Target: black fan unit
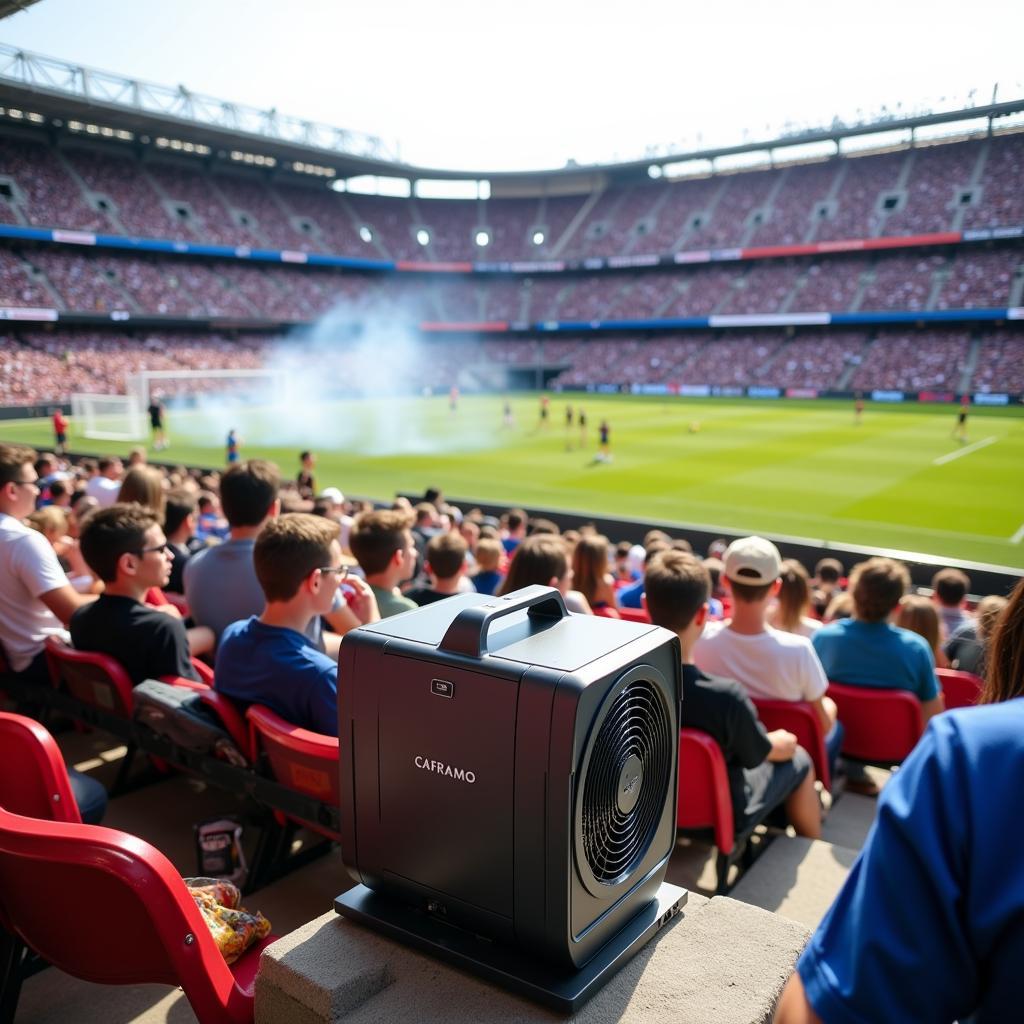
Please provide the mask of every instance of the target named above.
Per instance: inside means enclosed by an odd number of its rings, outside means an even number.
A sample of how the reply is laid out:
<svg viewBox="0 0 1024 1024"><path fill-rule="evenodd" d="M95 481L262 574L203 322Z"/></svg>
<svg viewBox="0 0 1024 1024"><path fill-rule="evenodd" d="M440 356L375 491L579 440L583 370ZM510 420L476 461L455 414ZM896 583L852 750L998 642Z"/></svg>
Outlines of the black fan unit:
<svg viewBox="0 0 1024 1024"><path fill-rule="evenodd" d="M337 899L338 910L562 1009L572 1009L590 995L685 902L685 892L662 883L675 838L681 652L676 637L659 627L567 613L561 595L550 587L530 587L503 598L464 594L351 632L342 646L339 670L343 859L359 886Z"/></svg>

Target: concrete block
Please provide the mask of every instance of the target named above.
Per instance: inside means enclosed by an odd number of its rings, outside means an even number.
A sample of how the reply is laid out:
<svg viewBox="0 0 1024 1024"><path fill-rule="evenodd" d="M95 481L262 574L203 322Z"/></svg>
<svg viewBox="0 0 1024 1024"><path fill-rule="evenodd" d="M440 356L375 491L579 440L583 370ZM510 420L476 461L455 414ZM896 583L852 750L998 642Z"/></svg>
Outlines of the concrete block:
<svg viewBox="0 0 1024 1024"><path fill-rule="evenodd" d="M256 988L256 1024L286 1021L302 1024L370 1024L385 1020L392 1024L452 1024L459 1021L510 1024L567 1019L328 912L278 941L264 952ZM692 893L683 914L663 930L570 1020L579 1024L645 1024L670 1020L691 1024L751 1024L769 1021L780 991L809 935L806 929L796 923L726 897L708 899Z"/></svg>
<svg viewBox="0 0 1024 1024"><path fill-rule="evenodd" d="M816 927L839 891L857 855L857 851L822 841L796 837L779 837L769 846L731 891L731 898L783 916L812 929Z"/></svg>

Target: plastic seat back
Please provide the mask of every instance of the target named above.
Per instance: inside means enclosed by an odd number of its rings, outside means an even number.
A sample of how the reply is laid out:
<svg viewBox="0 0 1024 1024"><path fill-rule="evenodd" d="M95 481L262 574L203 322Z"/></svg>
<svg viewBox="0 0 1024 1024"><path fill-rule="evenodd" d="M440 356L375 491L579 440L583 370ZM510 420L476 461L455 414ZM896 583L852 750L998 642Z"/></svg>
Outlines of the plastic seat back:
<svg viewBox="0 0 1024 1024"><path fill-rule="evenodd" d="M646 610L642 609L626 608L618 608L620 618L624 620L644 624L650 624L651 620L649 615Z"/></svg>
<svg viewBox="0 0 1024 1024"><path fill-rule="evenodd" d="M977 703L984 686L984 680L972 673L961 670L939 668L935 670L944 696L945 709L949 709L972 706Z"/></svg>
<svg viewBox="0 0 1024 1024"><path fill-rule="evenodd" d="M339 739L309 731L289 723L265 706L252 704L247 712L251 733L250 746L255 755L261 751L266 755L272 775L279 783L331 806L340 808ZM340 836L317 823L296 819L300 824L338 841Z"/></svg>
<svg viewBox="0 0 1024 1024"><path fill-rule="evenodd" d="M124 668L113 657L95 652L79 651L51 636L46 642L46 657L54 684L64 689L74 698L106 712L126 718L131 718L133 706L132 682Z"/></svg>
<svg viewBox="0 0 1024 1024"><path fill-rule="evenodd" d="M15 814L58 822L80 824L81 819L59 748L50 733L37 721L17 714L0 712L0 806Z"/></svg>
<svg viewBox="0 0 1024 1024"><path fill-rule="evenodd" d="M0 915L23 942L46 960L69 974L97 984L162 983L183 988L198 1018L206 1024L250 1022L253 1016L252 990L253 960L270 939L250 950L232 967L227 966L183 881L163 854L141 839L104 827L45 822L0 811ZM236 976L248 979L244 987L236 983Z"/></svg>
<svg viewBox="0 0 1024 1024"><path fill-rule="evenodd" d="M690 830L713 829L716 847L726 856L732 853L735 843L735 825L726 765L721 749L711 736L697 729L683 727L680 731L679 754L679 777L677 819L677 828Z"/></svg>
<svg viewBox="0 0 1024 1024"><path fill-rule="evenodd" d="M768 731L784 729L794 734L798 742L809 754L813 763L816 776L827 790L831 791L831 778L824 731L817 711L810 703L801 701L787 701L751 698L761 721Z"/></svg>
<svg viewBox="0 0 1024 1024"><path fill-rule="evenodd" d="M829 681L828 695L834 699L838 709L838 717L846 729L842 753L857 760L889 766L901 763L912 750L923 733L924 724L920 700L907 690L856 686Z"/></svg>

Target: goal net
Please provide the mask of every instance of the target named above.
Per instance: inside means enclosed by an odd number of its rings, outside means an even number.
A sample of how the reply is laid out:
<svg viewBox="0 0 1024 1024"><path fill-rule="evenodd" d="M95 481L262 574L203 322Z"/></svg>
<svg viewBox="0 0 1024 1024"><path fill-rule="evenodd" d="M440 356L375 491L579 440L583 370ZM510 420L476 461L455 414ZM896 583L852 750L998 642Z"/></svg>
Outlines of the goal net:
<svg viewBox="0 0 1024 1024"><path fill-rule="evenodd" d="M137 402L140 409L147 410L154 398L162 402L175 402L188 403L204 397L232 398L251 403L281 403L290 400L288 374L279 369L210 369L206 370L156 371L145 371L129 376L126 380L126 390Z"/></svg>
<svg viewBox="0 0 1024 1024"><path fill-rule="evenodd" d="M134 395L120 395L81 393L72 393L71 398L72 416L82 436L89 438L132 441L141 439L147 436L143 409Z"/></svg>

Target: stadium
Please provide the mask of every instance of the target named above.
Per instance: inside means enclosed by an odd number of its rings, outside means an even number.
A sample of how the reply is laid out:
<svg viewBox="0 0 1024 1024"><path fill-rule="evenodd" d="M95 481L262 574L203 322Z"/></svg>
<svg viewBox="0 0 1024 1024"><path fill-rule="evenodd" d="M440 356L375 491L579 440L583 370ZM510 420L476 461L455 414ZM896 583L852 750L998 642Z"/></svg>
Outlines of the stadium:
<svg viewBox="0 0 1024 1024"><path fill-rule="evenodd" d="M382 585L428 589L435 536L501 540L501 571L514 578L517 511L586 547L591 536L605 540L601 576L616 573L615 592L579 588L596 614L651 624L646 605L617 606L625 585L643 590L643 567L664 549L651 530L703 557L755 533L807 568L838 558L843 585L870 558L906 566L906 590L942 605L942 571L967 580L943 624L980 623L985 600L1019 601L1024 574L1024 94L830 122L732 143L531 172L420 167L379 138L0 44L0 447L28 446L53 461L13 463L5 519L37 516L65 494L95 497L89 476L118 460L156 467L160 507L189 490L192 511L210 516L199 548L234 536L219 481L251 459L280 466L278 507L338 522L346 571L378 587L350 535L360 518L398 507L418 516L414 530L419 574ZM306 759L287 778L266 722L232 703L213 681L218 631L197 616L197 599L183 588L152 587L186 625L209 709L239 761L156 732L109 656L86 671L51 639L31 652L53 681L52 694L38 704L17 650L3 651L3 709L51 724L68 766L99 779L111 791L106 824L144 838L169 857L173 875L218 874L196 870L191 830L203 820L238 820L234 845L250 862L246 901L274 920L274 932L295 932L327 911L340 885L337 845L346 827L335 738L292 724ZM742 903L817 927L874 821L879 790L922 736L929 713L912 712L911 741L901 748L842 749L852 768L845 793L814 714L799 727L753 692L761 730L791 730L812 758L827 818L816 833L776 829L767 816L709 843L709 821L682 810L668 877L694 893L732 893ZM12 1019L157 1021L219 1019L177 975L146 971L122 979L38 947L0 895ZM83 559L74 511L58 531L63 581L87 594L117 591ZM982 660L968 671L932 643L938 699L955 708L953 675L946 689L935 665L991 695ZM752 998L771 1013L800 948ZM896 714L884 705L868 713L838 698L839 727ZM20 506L17 485L41 485L40 509ZM157 997L135 982L173 982L186 994ZM324 608L325 633L344 633Z"/></svg>

